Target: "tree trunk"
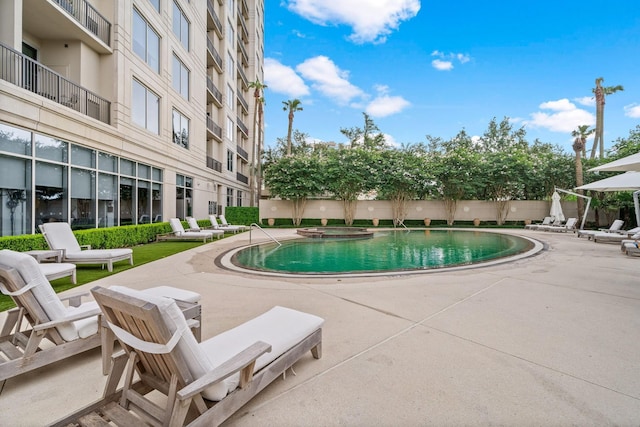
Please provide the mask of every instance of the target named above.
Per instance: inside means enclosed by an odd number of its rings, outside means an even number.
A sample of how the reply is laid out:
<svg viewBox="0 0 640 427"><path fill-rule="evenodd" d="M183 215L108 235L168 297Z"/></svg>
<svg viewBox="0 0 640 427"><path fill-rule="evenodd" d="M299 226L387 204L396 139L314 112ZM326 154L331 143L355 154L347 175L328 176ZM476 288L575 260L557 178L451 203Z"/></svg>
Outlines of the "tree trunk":
<svg viewBox="0 0 640 427"><path fill-rule="evenodd" d="M581 149L577 149L575 152L575 160L576 182L576 186L578 187L583 185L583 170L582 163L580 155ZM584 211L584 199L581 197L577 197L577 203L578 217L583 219ZM577 190L577 193L582 195L584 190Z"/></svg>
<svg viewBox="0 0 640 427"><path fill-rule="evenodd" d="M357 200L343 200L345 223L348 227L349 226L353 225L355 214L357 202Z"/></svg>
<svg viewBox="0 0 640 427"><path fill-rule="evenodd" d="M293 226L300 226L304 212L307 200L305 196L304 198L293 199L292 201L293 207L292 211L293 215Z"/></svg>
<svg viewBox="0 0 640 427"><path fill-rule="evenodd" d="M287 146L287 155L291 155L292 149L292 140L291 142L292 134L292 128L294 116L293 112L290 112L288 118L289 122L288 123Z"/></svg>
<svg viewBox="0 0 640 427"><path fill-rule="evenodd" d="M448 225L453 225L457 203L457 201L453 199L444 199L443 202L444 203L447 222Z"/></svg>
<svg viewBox="0 0 640 427"><path fill-rule="evenodd" d="M496 219L497 225L503 225L506 221L508 215L508 211L510 204L510 200L495 200L496 210Z"/></svg>
<svg viewBox="0 0 640 427"><path fill-rule="evenodd" d="M407 197L403 195L398 195L391 198L392 204L392 211L394 226L397 226L403 223L406 218L407 212Z"/></svg>

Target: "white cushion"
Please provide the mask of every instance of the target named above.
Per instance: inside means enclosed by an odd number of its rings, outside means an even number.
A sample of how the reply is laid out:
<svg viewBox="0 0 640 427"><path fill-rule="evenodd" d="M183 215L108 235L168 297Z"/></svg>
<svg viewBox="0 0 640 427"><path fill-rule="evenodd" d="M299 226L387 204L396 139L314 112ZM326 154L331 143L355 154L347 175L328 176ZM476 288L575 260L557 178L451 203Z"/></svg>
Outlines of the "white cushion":
<svg viewBox="0 0 640 427"><path fill-rule="evenodd" d="M41 264L37 264L38 266L45 276L64 273L72 273L76 268L76 264L66 263L43 263Z"/></svg>
<svg viewBox="0 0 640 427"><path fill-rule="evenodd" d="M191 303L196 303L200 301L201 295L195 292L190 291L169 286L158 286L156 287L148 288L141 291L147 294L162 297L170 298L176 300L183 301Z"/></svg>
<svg viewBox="0 0 640 427"><path fill-rule="evenodd" d="M118 248L114 249L95 249L80 251L67 251L65 255L65 259L70 260L88 261L89 260L105 260L118 258L122 257L126 257L132 254L132 249L128 248Z"/></svg>
<svg viewBox="0 0 640 427"><path fill-rule="evenodd" d="M183 226L178 218L170 218L169 222L172 229L172 231L178 235L182 235L185 231Z"/></svg>
<svg viewBox="0 0 640 427"><path fill-rule="evenodd" d="M50 320L60 320L71 314L78 312L78 310L89 310L96 307L95 302L83 304L79 308L67 307L63 304L46 278L35 259L30 255L5 249L0 252L0 263L13 267L18 271L27 285L33 284L34 286L31 291L43 310ZM72 341L92 334L85 335L90 331L97 332L98 324L96 315L90 318L68 323L56 327L62 338L67 341ZM83 332L80 336L78 328L82 328Z"/></svg>
<svg viewBox="0 0 640 427"><path fill-rule="evenodd" d="M77 252L81 250L80 246L68 223L64 222L54 222L42 224L43 231L46 235L47 240L51 247L51 249L58 250L64 249L69 252Z"/></svg>

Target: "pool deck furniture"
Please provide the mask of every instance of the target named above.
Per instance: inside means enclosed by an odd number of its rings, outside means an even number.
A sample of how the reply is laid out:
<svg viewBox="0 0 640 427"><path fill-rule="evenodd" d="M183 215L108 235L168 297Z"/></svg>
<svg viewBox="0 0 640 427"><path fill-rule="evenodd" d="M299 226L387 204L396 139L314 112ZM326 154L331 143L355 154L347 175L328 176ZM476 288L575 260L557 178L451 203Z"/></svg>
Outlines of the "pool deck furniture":
<svg viewBox="0 0 640 427"><path fill-rule="evenodd" d="M577 222L577 218L568 218L565 224L564 224L560 226L548 226L544 228L544 231L555 232L566 232L570 231L575 232L575 230Z"/></svg>
<svg viewBox="0 0 640 427"><path fill-rule="evenodd" d="M73 284L77 284L76 271L76 265L69 263L39 263L38 266L45 276L49 281L54 280L65 277L71 277L71 281Z"/></svg>
<svg viewBox="0 0 640 427"><path fill-rule="evenodd" d="M194 231L189 231L185 230L179 218L171 218L169 221L172 231L168 233L160 234L156 236L156 241L184 240L201 240L205 243L209 240L213 240L214 234L203 231L198 232ZM221 235L217 235L216 238L221 238Z"/></svg>
<svg viewBox="0 0 640 427"><path fill-rule="evenodd" d="M554 217L550 216L548 216L544 218L542 222L538 223L531 224L525 225L525 229L527 229L536 230L538 227L543 226L551 225L554 220Z"/></svg>
<svg viewBox="0 0 640 427"><path fill-rule="evenodd" d="M620 243L624 240L629 239L635 240L640 238L640 227L636 227L629 230L612 233L600 232L596 233L592 235L592 241L599 243Z"/></svg>
<svg viewBox="0 0 640 427"><path fill-rule="evenodd" d="M263 314L243 324L200 343L196 341L175 301L167 298L159 298L126 287L96 288L91 290L106 319L125 352L115 356L102 399L56 422L53 426L75 425L76 420L106 418L121 426L137 425L141 419L160 425L180 426L192 421L199 425L218 426L309 352L317 359L321 357L323 318L283 307L275 307ZM158 396L147 397L151 391L165 395L168 403L162 408L156 404ZM115 390L122 377L125 382L121 390Z"/></svg>
<svg viewBox="0 0 640 427"><path fill-rule="evenodd" d="M47 262L55 262L59 263L63 261L62 260L63 252L60 250L33 250L24 252L24 253L28 254L34 257L36 261L40 263L44 261Z"/></svg>
<svg viewBox="0 0 640 427"><path fill-rule="evenodd" d="M624 220L615 220L608 229L590 230L578 230L577 234L579 238L585 236L590 240L597 233L619 233L622 228L624 224Z"/></svg>
<svg viewBox="0 0 640 427"><path fill-rule="evenodd" d="M555 219L551 224L537 226L534 230L539 231L547 231L551 227L562 227L565 223L564 221L559 219Z"/></svg>
<svg viewBox="0 0 640 427"><path fill-rule="evenodd" d="M113 263L124 260L128 260L130 265L133 265L133 251L129 248L107 249L92 249L90 245L79 245L78 241L73 233L69 224L65 222L52 222L39 225L45 239L51 250L61 251L62 255L61 261L76 264L93 264L106 265L109 272L113 272Z"/></svg>
<svg viewBox="0 0 640 427"><path fill-rule="evenodd" d="M99 332L100 309L94 301L82 303L82 298L89 294L72 295L62 300L56 294L34 258L28 254L3 249L0 253L0 289L2 293L11 296L17 307L8 311L0 333L0 390L7 379L28 372L100 346L102 342L102 336ZM106 370L107 358L103 357L103 370ZM57 267L65 264L50 264Z"/></svg>
<svg viewBox="0 0 640 427"><path fill-rule="evenodd" d="M209 215L209 217L211 224L212 229L221 230L224 232L227 232L235 234L240 231L244 231L245 227L246 226L239 226L229 225L223 226L219 224L215 216L216 215Z"/></svg>
<svg viewBox="0 0 640 427"><path fill-rule="evenodd" d="M187 217L186 219L189 226L189 229L186 231L195 232L200 232L209 233L213 236L220 238L224 235L224 231L220 230L210 229L205 230L201 229L197 222L195 218L191 217Z"/></svg>
<svg viewBox="0 0 640 427"><path fill-rule="evenodd" d="M243 225L237 225L229 224L226 219L224 215L219 215L219 218L221 223L221 227L232 227L237 228L241 231L244 231L247 227Z"/></svg>

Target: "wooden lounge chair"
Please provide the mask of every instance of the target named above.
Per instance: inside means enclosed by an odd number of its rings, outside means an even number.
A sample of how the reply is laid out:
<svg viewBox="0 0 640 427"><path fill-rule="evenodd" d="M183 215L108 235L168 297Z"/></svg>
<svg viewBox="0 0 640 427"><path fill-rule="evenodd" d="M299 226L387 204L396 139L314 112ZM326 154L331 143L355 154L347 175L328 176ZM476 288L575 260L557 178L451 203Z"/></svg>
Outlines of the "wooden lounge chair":
<svg viewBox="0 0 640 427"><path fill-rule="evenodd" d="M127 426L145 424L175 426L189 425L217 426L229 417L309 351L316 358L321 358L322 318L282 307L277 307L237 327L198 344L189 330L175 302L169 299L156 297L123 287L102 288L96 287L91 291L100 306L109 325L118 338L124 351L115 357L102 399L53 424L57 426L87 425L86 421L104 417L110 419L114 424ZM116 391L117 384L124 373L124 387Z"/></svg>
<svg viewBox="0 0 640 427"><path fill-rule="evenodd" d="M179 218L171 218L169 222L173 232L158 235L156 239L159 241L162 240L203 240L206 244L207 240L213 240L214 234L203 231L198 232L194 231L189 231L185 230ZM216 236L221 239L222 235L221 235Z"/></svg>
<svg viewBox="0 0 640 427"><path fill-rule="evenodd" d="M100 346L102 337L99 328L100 309L94 301L81 303L81 299L89 293L75 295L62 300L58 297L33 257L26 254L5 249L0 252L0 291L4 294L11 296L17 307L8 311L5 321L0 333L0 390L7 379L64 359L74 355ZM103 354L103 371L107 371L110 355Z"/></svg>
<svg viewBox="0 0 640 427"><path fill-rule="evenodd" d="M219 224L215 216L216 215L209 215L210 223L211 221L211 226L212 228L217 230L221 230L224 232L226 232L235 234L240 231L244 231L245 227L243 226L239 226L231 225L223 226Z"/></svg>
<svg viewBox="0 0 640 427"><path fill-rule="evenodd" d="M200 228L195 218L191 217L187 217L186 219L189 226L189 228L187 231L199 232L203 232L212 234L212 237L215 236L218 238L220 238L224 235L224 231L215 229L212 229L204 230Z"/></svg>
<svg viewBox="0 0 640 427"><path fill-rule="evenodd" d="M113 272L113 263L124 260L129 260L130 265L133 265L133 254L132 249L128 248L108 249L92 249L87 245L80 246L68 223L64 222L53 222L40 225L40 228L47 243L52 250L58 250L62 252L62 262L66 262L76 264L99 264L107 266L109 272Z"/></svg>

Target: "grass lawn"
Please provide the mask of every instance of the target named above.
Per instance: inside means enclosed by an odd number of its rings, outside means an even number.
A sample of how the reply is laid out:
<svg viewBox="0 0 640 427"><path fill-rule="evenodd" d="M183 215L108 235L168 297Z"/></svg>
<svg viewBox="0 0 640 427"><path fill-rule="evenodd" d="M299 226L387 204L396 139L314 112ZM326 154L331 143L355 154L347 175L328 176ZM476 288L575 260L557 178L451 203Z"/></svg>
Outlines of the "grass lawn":
<svg viewBox="0 0 640 427"><path fill-rule="evenodd" d="M100 266L84 265L77 266L77 285L72 284L70 277L66 277L52 281L51 284L56 292L61 292L102 278L131 268L187 250L205 244L200 241L167 241L165 242L156 242L138 246L132 248L133 252L134 266L129 265L128 261L121 261L114 264L113 273L109 273L105 266L104 270ZM10 296L0 295L0 311L4 311L16 306Z"/></svg>

